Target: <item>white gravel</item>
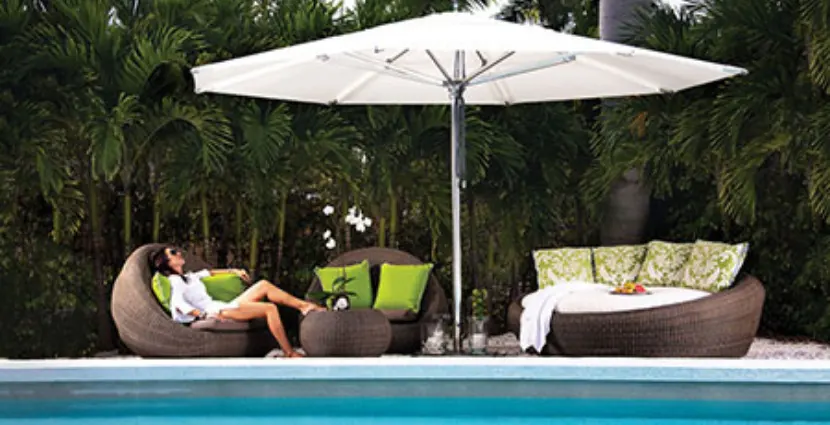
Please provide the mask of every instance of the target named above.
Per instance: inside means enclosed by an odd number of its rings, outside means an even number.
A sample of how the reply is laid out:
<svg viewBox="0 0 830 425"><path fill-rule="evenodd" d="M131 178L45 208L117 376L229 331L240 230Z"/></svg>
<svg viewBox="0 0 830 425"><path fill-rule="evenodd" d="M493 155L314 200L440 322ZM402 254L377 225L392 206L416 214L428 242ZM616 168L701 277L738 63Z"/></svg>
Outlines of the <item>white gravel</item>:
<svg viewBox="0 0 830 425"><path fill-rule="evenodd" d="M809 341L785 341L763 338L756 338L748 354L743 358L752 359L826 360L830 359L830 345ZM488 339L488 353L497 356L529 356L521 352L517 338L512 332L501 335L493 336Z"/></svg>
<svg viewBox="0 0 830 425"><path fill-rule="evenodd" d="M830 345L813 341L779 340L764 338L756 338L748 354L743 358L750 359L804 360L830 360ZM487 353L491 356L533 356L533 355L521 352L518 339L513 333L507 333L502 335L492 336L488 339L488 346ZM99 353L94 357L113 358L137 358L134 356L128 356L118 355L115 351L105 353ZM282 357L282 352L278 349L274 349L265 357ZM302 349L296 350L302 353Z"/></svg>

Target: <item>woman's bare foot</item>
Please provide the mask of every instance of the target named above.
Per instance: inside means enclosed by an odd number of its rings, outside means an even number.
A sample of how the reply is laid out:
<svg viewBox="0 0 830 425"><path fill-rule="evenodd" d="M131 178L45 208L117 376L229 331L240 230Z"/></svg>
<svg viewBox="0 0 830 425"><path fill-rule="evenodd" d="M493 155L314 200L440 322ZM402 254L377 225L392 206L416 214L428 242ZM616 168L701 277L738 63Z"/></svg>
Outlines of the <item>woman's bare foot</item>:
<svg viewBox="0 0 830 425"><path fill-rule="evenodd" d="M313 311L325 311L326 309L327 308L312 303L306 302L300 309L301 314L305 316L306 315L310 312Z"/></svg>
<svg viewBox="0 0 830 425"><path fill-rule="evenodd" d="M305 357L305 356L298 352L291 350L293 351L286 352L285 357L288 358L301 358Z"/></svg>

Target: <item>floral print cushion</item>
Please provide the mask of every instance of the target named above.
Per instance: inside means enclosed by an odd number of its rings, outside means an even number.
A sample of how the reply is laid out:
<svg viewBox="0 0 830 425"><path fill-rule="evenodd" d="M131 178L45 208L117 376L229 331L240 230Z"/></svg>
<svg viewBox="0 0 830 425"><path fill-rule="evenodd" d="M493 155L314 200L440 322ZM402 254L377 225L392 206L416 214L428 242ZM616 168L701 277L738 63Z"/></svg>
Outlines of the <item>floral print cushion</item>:
<svg viewBox="0 0 830 425"><path fill-rule="evenodd" d="M559 283L572 281L589 282L593 282L593 270L591 260L591 248L559 248L533 251L533 255L538 277L539 290L540 289Z"/></svg>
<svg viewBox="0 0 830 425"><path fill-rule="evenodd" d="M723 243L697 240L694 245L683 272L682 286L713 292L717 292L727 288L732 284L746 257L748 249L748 243L741 243L732 245Z"/></svg>
<svg viewBox="0 0 830 425"><path fill-rule="evenodd" d="M647 253L638 277L637 278L638 283L645 285L656 286L668 286L677 287L682 285L683 277L684 267L691 253L694 244L690 243L674 243L655 240L648 243Z"/></svg>
<svg viewBox="0 0 830 425"><path fill-rule="evenodd" d="M593 252L595 267L596 282L614 285L619 285L636 279L646 254L646 245L620 245L622 246L600 247L594 248Z"/></svg>

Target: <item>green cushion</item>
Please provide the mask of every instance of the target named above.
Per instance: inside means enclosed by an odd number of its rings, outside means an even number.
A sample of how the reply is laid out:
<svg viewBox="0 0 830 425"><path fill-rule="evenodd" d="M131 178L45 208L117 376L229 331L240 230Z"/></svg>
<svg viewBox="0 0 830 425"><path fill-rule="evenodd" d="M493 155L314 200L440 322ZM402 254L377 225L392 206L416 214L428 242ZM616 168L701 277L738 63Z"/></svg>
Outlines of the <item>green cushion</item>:
<svg viewBox="0 0 830 425"><path fill-rule="evenodd" d="M597 247L593 249L596 282L614 285L619 285L628 282L634 281L637 277L646 254L646 245L619 245L621 246Z"/></svg>
<svg viewBox="0 0 830 425"><path fill-rule="evenodd" d="M682 286L712 292L716 292L727 288L732 284L746 257L748 249L748 243L730 244L697 240L694 245L683 271Z"/></svg>
<svg viewBox="0 0 830 425"><path fill-rule="evenodd" d="M420 311L421 302L429 279L429 275L434 264L410 265L404 265L382 264L381 269L377 296L374 303L374 309L393 310L409 310L416 313Z"/></svg>
<svg viewBox="0 0 830 425"><path fill-rule="evenodd" d="M167 277L159 273L155 273L152 279L152 289L157 299L165 310L168 312L170 311L171 291L171 285Z"/></svg>
<svg viewBox="0 0 830 425"><path fill-rule="evenodd" d="M317 268L315 272L319 279L323 290L332 292L335 279L345 274L347 278L355 278L346 284L346 291L356 293L350 297L351 309L371 308L373 297L371 282L370 268L367 259L360 263L343 267L335 267Z"/></svg>
<svg viewBox="0 0 830 425"><path fill-rule="evenodd" d="M593 282L593 272L591 252L591 248L559 248L533 251L533 255L538 277L539 289L559 283L571 281L589 282Z"/></svg>
<svg viewBox="0 0 830 425"><path fill-rule="evenodd" d="M232 301L247 289L242 279L236 274L226 273L207 277L201 279L205 286L207 292L214 300L226 302Z"/></svg>
<svg viewBox="0 0 830 425"><path fill-rule="evenodd" d="M648 243L647 253L639 274L637 278L637 282L648 286L682 286L684 267L691 253L694 244L690 243L674 243L655 240Z"/></svg>

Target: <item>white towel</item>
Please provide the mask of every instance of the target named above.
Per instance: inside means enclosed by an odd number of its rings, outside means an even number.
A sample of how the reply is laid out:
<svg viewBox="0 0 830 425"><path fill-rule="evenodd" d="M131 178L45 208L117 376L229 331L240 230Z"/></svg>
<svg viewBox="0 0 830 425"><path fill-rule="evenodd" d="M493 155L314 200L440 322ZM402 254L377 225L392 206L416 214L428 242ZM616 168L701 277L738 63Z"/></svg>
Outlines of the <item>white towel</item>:
<svg viewBox="0 0 830 425"><path fill-rule="evenodd" d="M573 281L560 283L536 291L526 296L522 301L523 311L521 316L520 337L520 346L523 351L531 347L535 348L537 352L541 352L550 329L552 315L559 301L565 296L574 292L602 288L611 290L611 286L597 283Z"/></svg>

